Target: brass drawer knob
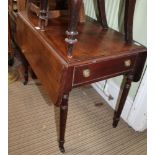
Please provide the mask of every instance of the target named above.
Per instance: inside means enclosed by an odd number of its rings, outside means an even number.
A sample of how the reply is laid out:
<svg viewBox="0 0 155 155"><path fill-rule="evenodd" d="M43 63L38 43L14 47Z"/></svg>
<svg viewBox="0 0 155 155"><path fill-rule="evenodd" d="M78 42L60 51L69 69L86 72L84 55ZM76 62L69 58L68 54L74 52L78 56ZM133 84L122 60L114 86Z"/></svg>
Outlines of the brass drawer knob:
<svg viewBox="0 0 155 155"><path fill-rule="evenodd" d="M83 70L83 76L86 78L90 76L90 69L87 69Z"/></svg>
<svg viewBox="0 0 155 155"><path fill-rule="evenodd" d="M126 67L130 67L131 65L131 60L129 59L124 61L124 66Z"/></svg>
<svg viewBox="0 0 155 155"><path fill-rule="evenodd" d="M22 52L25 53L25 49L22 49Z"/></svg>

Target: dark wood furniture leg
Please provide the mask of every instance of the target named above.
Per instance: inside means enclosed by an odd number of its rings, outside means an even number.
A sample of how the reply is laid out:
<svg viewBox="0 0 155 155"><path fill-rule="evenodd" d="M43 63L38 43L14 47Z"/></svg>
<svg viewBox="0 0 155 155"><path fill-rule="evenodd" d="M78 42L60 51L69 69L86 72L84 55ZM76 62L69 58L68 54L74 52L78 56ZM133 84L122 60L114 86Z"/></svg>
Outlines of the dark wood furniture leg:
<svg viewBox="0 0 155 155"><path fill-rule="evenodd" d="M46 29L45 28L46 25L47 27L48 17L47 9L48 5L48 0L40 0L40 7L39 20L39 26L41 29L42 30Z"/></svg>
<svg viewBox="0 0 155 155"><path fill-rule="evenodd" d="M24 72L24 80L23 84L26 85L27 85L28 81L29 73L28 75L29 71L29 64L24 55L21 50L19 53L19 54L22 64Z"/></svg>
<svg viewBox="0 0 155 155"><path fill-rule="evenodd" d="M8 17L8 64L9 66L13 66L14 62L14 56L13 49L11 43L12 39L11 28L10 17Z"/></svg>
<svg viewBox="0 0 155 155"><path fill-rule="evenodd" d="M28 75L29 66L28 62L24 56L23 54L22 57L22 61L24 69L24 80L23 84L26 85L27 85L28 81L28 79L29 73Z"/></svg>
<svg viewBox="0 0 155 155"><path fill-rule="evenodd" d="M69 38L67 38L64 40L68 43L68 47L67 52L68 57L72 57L73 46L77 41L78 40L74 37L78 34L77 29L77 25L79 20L79 16L80 10L82 4L82 0L69 0L69 15L70 13L69 22L69 26L67 31L66 32L66 33L68 37Z"/></svg>
<svg viewBox="0 0 155 155"><path fill-rule="evenodd" d="M32 68L30 66L30 74L32 78L33 79L37 79L37 77Z"/></svg>
<svg viewBox="0 0 155 155"><path fill-rule="evenodd" d="M129 43L131 43L133 39L133 22L134 12L135 8L136 0L126 0L125 5L125 9L124 24L125 38L125 40Z"/></svg>
<svg viewBox="0 0 155 155"><path fill-rule="evenodd" d="M133 75L132 74L126 75L124 78L123 83L122 81L123 86L122 90L123 88L122 92L119 104L117 108L114 113L113 123L113 127L116 128L120 119L120 116L122 112L125 102L129 92L131 85L132 80L133 82Z"/></svg>
<svg viewBox="0 0 155 155"><path fill-rule="evenodd" d="M62 99L62 101L60 107L60 131L59 135L60 133L59 138L59 148L62 153L66 152L65 151L64 145L65 139L65 135L66 123L67 119L68 107L68 102L69 94L65 94Z"/></svg>
<svg viewBox="0 0 155 155"><path fill-rule="evenodd" d="M103 28L107 29L108 28L106 16L105 7L105 0L97 0L99 13L99 18L101 19L99 19L103 27Z"/></svg>

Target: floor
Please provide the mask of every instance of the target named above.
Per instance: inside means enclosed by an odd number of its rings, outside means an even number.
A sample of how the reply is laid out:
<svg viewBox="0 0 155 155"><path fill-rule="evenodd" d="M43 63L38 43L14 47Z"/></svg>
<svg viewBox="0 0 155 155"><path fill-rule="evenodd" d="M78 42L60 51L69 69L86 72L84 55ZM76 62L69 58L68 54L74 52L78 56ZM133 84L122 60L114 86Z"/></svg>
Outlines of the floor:
<svg viewBox="0 0 155 155"><path fill-rule="evenodd" d="M120 122L117 128L112 128L113 111L103 100L96 92L92 87L88 86L74 89L73 90L70 95L68 116L66 134L66 141L65 145L66 151L65 155L135 155L146 155L147 149L147 135L146 131L142 133L136 132L131 128L122 120ZM61 155L58 148L58 132L59 108L55 107L51 102L43 88L40 82L31 80L27 86L22 85L21 79L16 82L9 85L9 155Z"/></svg>

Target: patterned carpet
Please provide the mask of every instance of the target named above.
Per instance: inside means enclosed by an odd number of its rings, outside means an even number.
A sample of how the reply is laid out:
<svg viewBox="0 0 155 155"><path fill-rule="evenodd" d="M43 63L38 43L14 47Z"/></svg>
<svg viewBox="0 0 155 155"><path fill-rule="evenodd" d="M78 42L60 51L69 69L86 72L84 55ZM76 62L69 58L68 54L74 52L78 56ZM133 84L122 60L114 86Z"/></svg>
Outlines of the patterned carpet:
<svg viewBox="0 0 155 155"><path fill-rule="evenodd" d="M89 87L82 87L74 89L73 90L70 95L68 116L66 134L66 141L65 145L66 151L65 155L146 155L147 148L146 147L147 143L146 136L146 131L142 133L135 132L133 129L129 128L127 124L122 120L120 122L117 128L113 130L112 126L113 110L109 106L105 104L102 98L97 94L93 88ZM58 132L59 108L54 107L41 85L37 82L31 80L27 86L25 86L19 81L9 85L9 155L61 155L58 148Z"/></svg>

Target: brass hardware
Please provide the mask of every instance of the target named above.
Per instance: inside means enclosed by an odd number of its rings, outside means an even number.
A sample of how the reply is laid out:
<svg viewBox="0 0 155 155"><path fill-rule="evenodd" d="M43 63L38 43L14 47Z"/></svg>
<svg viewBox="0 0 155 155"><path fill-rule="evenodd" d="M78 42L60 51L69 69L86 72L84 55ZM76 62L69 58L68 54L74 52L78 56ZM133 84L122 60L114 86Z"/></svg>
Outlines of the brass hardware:
<svg viewBox="0 0 155 155"><path fill-rule="evenodd" d="M27 52L26 51L23 47L22 52L23 53Z"/></svg>
<svg viewBox="0 0 155 155"><path fill-rule="evenodd" d="M90 70L89 69L85 69L84 71L83 69L83 76L86 78L90 76Z"/></svg>
<svg viewBox="0 0 155 155"><path fill-rule="evenodd" d="M130 67L131 65L131 60L129 59L124 61L124 66L126 67Z"/></svg>

